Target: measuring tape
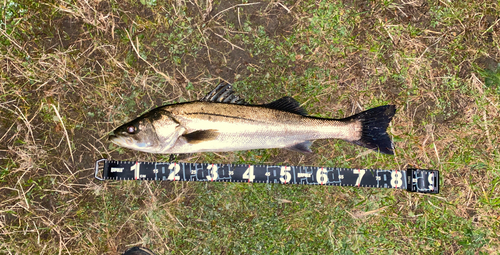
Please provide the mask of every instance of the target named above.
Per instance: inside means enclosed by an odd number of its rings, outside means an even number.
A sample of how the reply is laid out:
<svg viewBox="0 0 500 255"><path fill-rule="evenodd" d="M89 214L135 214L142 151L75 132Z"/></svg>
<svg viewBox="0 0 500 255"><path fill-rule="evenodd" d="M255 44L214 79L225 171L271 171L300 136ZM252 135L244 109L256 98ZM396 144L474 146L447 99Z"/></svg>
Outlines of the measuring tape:
<svg viewBox="0 0 500 255"><path fill-rule="evenodd" d="M169 181L194 181L217 182L237 182L260 183L293 184L322 185L382 188L401 189L413 192L438 194L439 190L439 171L419 169L395 170L382 170L300 166L276 166L258 165L191 163L176 163L115 161L104 159L96 160L95 169L95 177L99 180L146 180ZM100 170L103 163L102 174L100 178Z"/></svg>

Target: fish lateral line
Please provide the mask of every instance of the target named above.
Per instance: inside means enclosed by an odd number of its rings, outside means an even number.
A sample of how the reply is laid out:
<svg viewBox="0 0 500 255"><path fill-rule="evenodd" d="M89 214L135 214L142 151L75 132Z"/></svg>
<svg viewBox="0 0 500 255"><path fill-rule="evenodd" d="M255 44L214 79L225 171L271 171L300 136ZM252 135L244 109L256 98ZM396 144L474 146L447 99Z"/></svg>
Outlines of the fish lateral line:
<svg viewBox="0 0 500 255"><path fill-rule="evenodd" d="M245 118L237 116L233 116L221 114L212 113L200 112L193 112L189 113L185 113L185 115L205 115L221 117L235 119L248 121L253 122L262 122L254 119Z"/></svg>

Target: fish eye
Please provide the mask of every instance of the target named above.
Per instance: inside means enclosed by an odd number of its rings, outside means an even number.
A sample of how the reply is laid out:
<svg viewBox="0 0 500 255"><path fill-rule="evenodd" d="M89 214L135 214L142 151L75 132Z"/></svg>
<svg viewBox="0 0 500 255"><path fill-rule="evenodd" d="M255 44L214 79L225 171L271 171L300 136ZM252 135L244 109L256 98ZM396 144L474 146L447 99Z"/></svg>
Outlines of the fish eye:
<svg viewBox="0 0 500 255"><path fill-rule="evenodd" d="M130 126L128 127L127 128L127 132L130 134L134 134L136 130L135 126Z"/></svg>

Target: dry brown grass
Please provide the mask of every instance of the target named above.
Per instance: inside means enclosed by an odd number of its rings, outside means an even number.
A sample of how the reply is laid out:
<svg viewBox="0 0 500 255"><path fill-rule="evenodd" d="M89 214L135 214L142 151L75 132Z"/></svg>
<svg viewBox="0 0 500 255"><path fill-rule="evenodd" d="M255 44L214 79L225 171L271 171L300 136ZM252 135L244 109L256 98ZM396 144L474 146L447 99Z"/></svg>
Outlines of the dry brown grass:
<svg viewBox="0 0 500 255"><path fill-rule="evenodd" d="M341 3L321 3L312 1L247 3L232 1L219 3L212 1L120 2L75 0L36 3L5 1L0 8L0 254L117 254L134 245L148 246L159 254L218 253L393 253L402 254L410 252L455 254L484 253L495 254L500 246L500 156L498 149L500 130L500 84L491 84L500 61L500 13L498 3L483 1L447 2L405 1L345 1ZM319 141L314 144L315 155L302 155L281 150L262 150L230 153L182 155L178 159L191 162L294 164L403 169L409 166L441 170L442 193L432 196L395 191L345 188L232 184L120 182L99 182L93 179L93 163L100 158L166 161L168 156L150 155L117 148L107 143L106 134L119 124L149 109L163 104L198 99L221 79L234 83L238 93L255 103L263 103L287 95L295 96L315 116L343 117L373 106L389 103L398 105L397 115L389 128L397 147L395 157L382 156L338 141Z"/></svg>

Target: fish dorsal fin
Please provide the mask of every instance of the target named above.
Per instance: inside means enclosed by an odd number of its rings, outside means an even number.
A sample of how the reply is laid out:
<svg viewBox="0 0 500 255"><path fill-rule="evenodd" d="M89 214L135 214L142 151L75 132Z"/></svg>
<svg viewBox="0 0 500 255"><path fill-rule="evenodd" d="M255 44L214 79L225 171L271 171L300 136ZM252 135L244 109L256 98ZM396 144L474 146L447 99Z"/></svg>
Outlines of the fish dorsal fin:
<svg viewBox="0 0 500 255"><path fill-rule="evenodd" d="M242 98L241 100L239 96L234 95L234 91L232 89L232 85L231 85L227 83L220 83L216 88L211 91L204 97L199 101L208 102L228 103L235 104L240 104L245 105L247 104Z"/></svg>
<svg viewBox="0 0 500 255"><path fill-rule="evenodd" d="M287 96L272 102L264 105L265 107L278 110L286 111L292 113L299 114L305 116L307 115L307 111L303 109L300 105L298 101L297 101L291 97Z"/></svg>

